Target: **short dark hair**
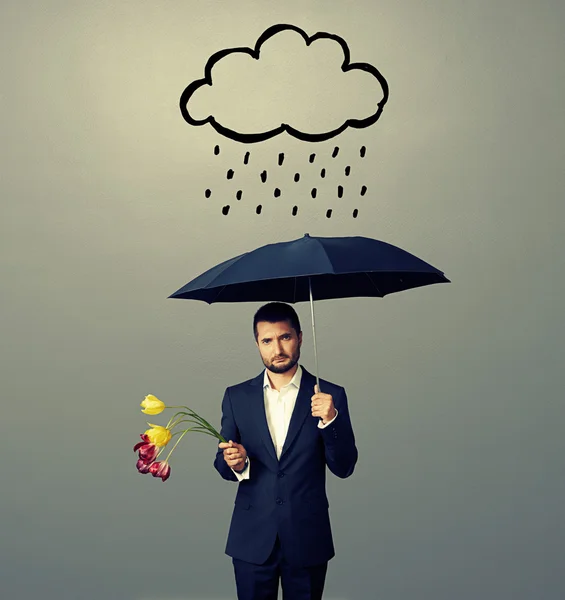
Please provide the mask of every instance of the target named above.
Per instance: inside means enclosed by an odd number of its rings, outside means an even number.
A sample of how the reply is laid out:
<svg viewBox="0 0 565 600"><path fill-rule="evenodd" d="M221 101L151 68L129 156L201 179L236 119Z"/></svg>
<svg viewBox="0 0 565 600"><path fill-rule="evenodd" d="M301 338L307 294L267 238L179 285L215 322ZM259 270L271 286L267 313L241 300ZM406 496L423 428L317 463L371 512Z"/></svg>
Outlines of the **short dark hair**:
<svg viewBox="0 0 565 600"><path fill-rule="evenodd" d="M283 321L289 321L291 326L295 330L297 337L301 332L299 317L293 307L287 304L279 302L271 302L258 309L254 316L253 325L254 335L256 342L258 337L257 327L257 323L261 321L272 323Z"/></svg>

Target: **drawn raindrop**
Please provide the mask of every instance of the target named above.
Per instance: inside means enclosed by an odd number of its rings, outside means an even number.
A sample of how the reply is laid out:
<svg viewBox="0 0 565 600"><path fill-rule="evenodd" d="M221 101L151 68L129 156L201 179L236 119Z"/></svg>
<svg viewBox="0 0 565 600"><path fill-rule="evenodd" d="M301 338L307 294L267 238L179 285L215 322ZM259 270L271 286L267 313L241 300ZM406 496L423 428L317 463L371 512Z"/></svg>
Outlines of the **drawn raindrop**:
<svg viewBox="0 0 565 600"><path fill-rule="evenodd" d="M208 198L211 196L211 191L210 189L206 189L205 192L205 197Z"/></svg>
<svg viewBox="0 0 565 600"><path fill-rule="evenodd" d="M244 164L247 165L249 161L250 152L249 151L245 153L244 160Z"/></svg>
<svg viewBox="0 0 565 600"><path fill-rule="evenodd" d="M309 160L310 163L313 163L316 155L314 153L310 155Z"/></svg>
<svg viewBox="0 0 565 600"><path fill-rule="evenodd" d="M360 154L361 158L365 158L364 157L366 153L366 147L364 146L362 146L360 150Z"/></svg>
<svg viewBox="0 0 565 600"><path fill-rule="evenodd" d="M322 168L321 173L320 171L320 175L323 179L325 176L326 172L325 168Z"/></svg>
<svg viewBox="0 0 565 600"><path fill-rule="evenodd" d="M232 179L234 175L234 171L231 169L229 169L227 173L227 178L228 180Z"/></svg>
<svg viewBox="0 0 565 600"><path fill-rule="evenodd" d="M262 209L262 205L258 205L256 209L256 214L260 214Z"/></svg>
<svg viewBox="0 0 565 600"><path fill-rule="evenodd" d="M265 170L260 174L261 180L264 184L265 183L267 179L267 171Z"/></svg>
<svg viewBox="0 0 565 600"><path fill-rule="evenodd" d="M300 174L297 172L296 174L295 172L294 178L294 182L298 182L300 178Z"/></svg>
<svg viewBox="0 0 565 600"><path fill-rule="evenodd" d="M278 158L278 165L281 167L284 161L284 153L279 153Z"/></svg>
<svg viewBox="0 0 565 600"><path fill-rule="evenodd" d="M274 195L275 197L279 197L281 194L281 192L279 188L275 188L274 193Z"/></svg>
<svg viewBox="0 0 565 600"><path fill-rule="evenodd" d="M329 218L331 218L332 210L333 209L328 209L326 213L326 217Z"/></svg>
<svg viewBox="0 0 565 600"><path fill-rule="evenodd" d="M227 215L229 213L230 207L229 205L225 205L222 209L222 211L223 215Z"/></svg>
<svg viewBox="0 0 565 600"><path fill-rule="evenodd" d="M296 216L296 215L298 211L298 207L295 205L292 210L292 215L295 216Z"/></svg>
<svg viewBox="0 0 565 600"><path fill-rule="evenodd" d="M364 196L367 190L367 188L364 184L361 189L360 195L363 196Z"/></svg>
<svg viewBox="0 0 565 600"><path fill-rule="evenodd" d="M220 151L220 149L218 145L217 144L214 148L214 155L219 155Z"/></svg>
<svg viewBox="0 0 565 600"><path fill-rule="evenodd" d="M238 201L241 200L242 194L242 190L238 190L236 194L236 197Z"/></svg>
<svg viewBox="0 0 565 600"><path fill-rule="evenodd" d="M358 209L354 209L353 214L353 218L357 218L358 214Z"/></svg>
<svg viewBox="0 0 565 600"><path fill-rule="evenodd" d="M311 191L311 194L312 198L316 198L317 189L315 188L314 187Z"/></svg>
<svg viewBox="0 0 565 600"><path fill-rule="evenodd" d="M332 156L332 158L338 157L337 156L339 152L339 148L336 146L333 151Z"/></svg>
<svg viewBox="0 0 565 600"><path fill-rule="evenodd" d="M346 166L345 169L345 176L349 176L350 174L350 166Z"/></svg>
<svg viewBox="0 0 565 600"><path fill-rule="evenodd" d="M338 197L341 198L342 198L343 194L343 188L340 184L340 186L338 186Z"/></svg>

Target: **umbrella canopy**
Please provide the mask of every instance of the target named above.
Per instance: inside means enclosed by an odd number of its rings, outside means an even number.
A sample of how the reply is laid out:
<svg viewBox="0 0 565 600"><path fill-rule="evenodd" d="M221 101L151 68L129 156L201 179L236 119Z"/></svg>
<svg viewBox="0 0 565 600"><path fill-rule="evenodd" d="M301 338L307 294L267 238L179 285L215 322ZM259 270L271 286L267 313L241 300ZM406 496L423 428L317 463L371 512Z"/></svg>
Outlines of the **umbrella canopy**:
<svg viewBox="0 0 565 600"><path fill-rule="evenodd" d="M208 303L255 302L275 301L293 303L310 300L313 326L318 389L319 385L313 300L355 297L383 297L389 294L432 284L450 282L441 271L413 255L393 245L374 239L360 236L346 237L311 237L307 232L304 237L286 242L271 243L224 261L203 273L172 294L169 298L201 300Z"/></svg>
<svg viewBox="0 0 565 600"><path fill-rule="evenodd" d="M290 241L269 244L222 262L197 277L172 294L169 298L194 299L209 303L226 302L278 301L292 303L310 300L310 281L315 300L355 297L383 297L389 294L432 284L450 282L442 272L415 256L393 245L377 240L360 236L350 237L311 237L307 232L304 237Z"/></svg>

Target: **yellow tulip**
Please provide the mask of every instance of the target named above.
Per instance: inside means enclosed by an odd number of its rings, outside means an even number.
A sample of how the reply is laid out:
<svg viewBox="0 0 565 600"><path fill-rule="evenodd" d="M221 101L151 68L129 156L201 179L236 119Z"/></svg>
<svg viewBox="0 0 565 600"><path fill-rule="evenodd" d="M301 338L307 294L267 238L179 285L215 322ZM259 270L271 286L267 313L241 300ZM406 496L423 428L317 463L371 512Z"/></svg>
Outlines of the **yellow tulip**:
<svg viewBox="0 0 565 600"><path fill-rule="evenodd" d="M153 415L159 414L166 408L165 404L153 395L149 393L140 405L143 409L142 412L146 414Z"/></svg>
<svg viewBox="0 0 565 600"><path fill-rule="evenodd" d="M163 447L168 444L172 437L170 430L162 426L152 424L148 423L152 428L144 432L148 437L151 443L152 443L159 447Z"/></svg>

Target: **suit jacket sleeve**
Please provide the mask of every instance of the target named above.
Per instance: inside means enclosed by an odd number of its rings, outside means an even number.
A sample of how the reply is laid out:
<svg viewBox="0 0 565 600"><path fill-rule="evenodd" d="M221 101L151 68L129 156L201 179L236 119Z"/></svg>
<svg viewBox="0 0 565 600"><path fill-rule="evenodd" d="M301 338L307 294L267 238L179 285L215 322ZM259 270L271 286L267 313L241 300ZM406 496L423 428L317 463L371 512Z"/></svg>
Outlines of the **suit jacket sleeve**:
<svg viewBox="0 0 565 600"><path fill-rule="evenodd" d="M335 412L336 414L333 419L325 424L323 424L323 422L321 418L320 419L318 425L319 428L322 429L331 425L336 418L339 413L339 412L335 406L334 404L334 406Z"/></svg>
<svg viewBox="0 0 565 600"><path fill-rule="evenodd" d="M241 444L240 434L235 422L229 392L229 388L226 388L222 403L222 413L220 434L227 441L231 440ZM244 473L243 476L239 476L229 467L224 459L223 453L223 449L218 448L214 462L214 466L221 476L228 481L238 481L250 477Z"/></svg>
<svg viewBox="0 0 565 600"><path fill-rule="evenodd" d="M239 482L240 481L245 480L250 478L250 474L251 462L249 458L250 457L247 457L248 461L247 467L242 474L237 472L233 469L231 469L232 471L236 476Z"/></svg>
<svg viewBox="0 0 565 600"><path fill-rule="evenodd" d="M356 445L348 408L347 396L344 388L341 388L339 393L334 400L334 405L339 414L339 418L336 418L325 427L320 427L319 430L324 442L326 463L331 472L338 477L343 478L347 478L353 473L358 457L358 452Z"/></svg>

